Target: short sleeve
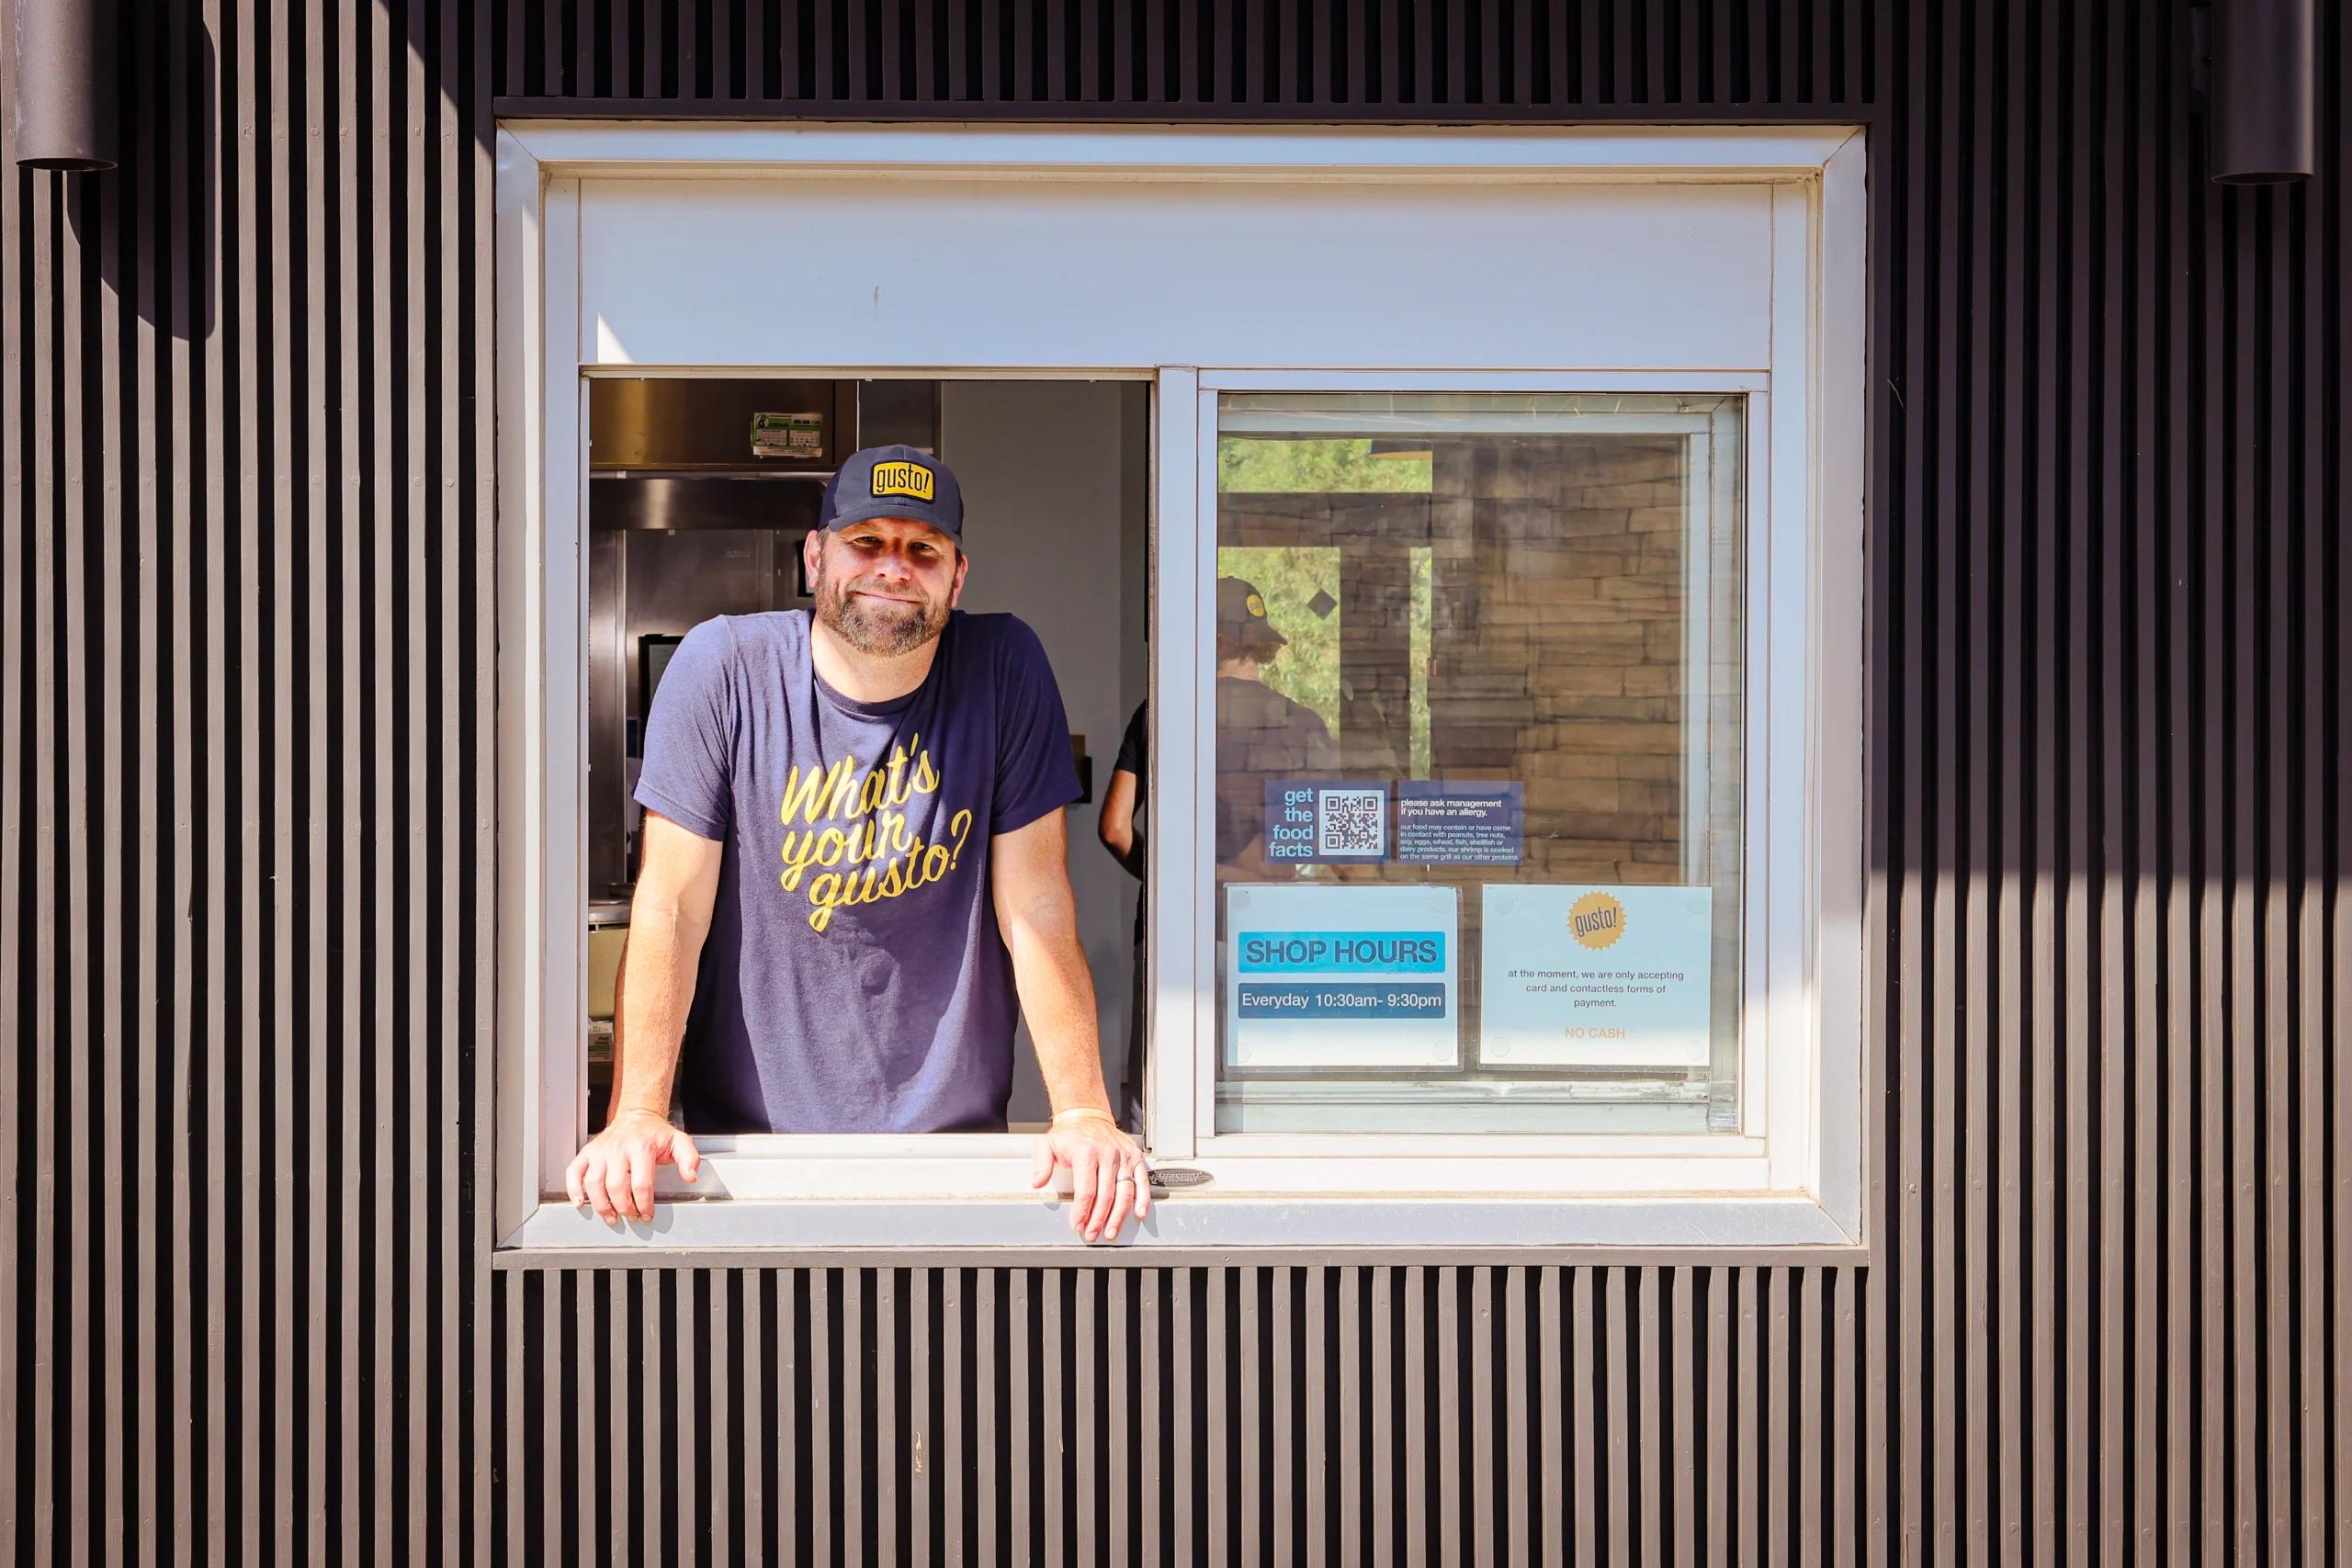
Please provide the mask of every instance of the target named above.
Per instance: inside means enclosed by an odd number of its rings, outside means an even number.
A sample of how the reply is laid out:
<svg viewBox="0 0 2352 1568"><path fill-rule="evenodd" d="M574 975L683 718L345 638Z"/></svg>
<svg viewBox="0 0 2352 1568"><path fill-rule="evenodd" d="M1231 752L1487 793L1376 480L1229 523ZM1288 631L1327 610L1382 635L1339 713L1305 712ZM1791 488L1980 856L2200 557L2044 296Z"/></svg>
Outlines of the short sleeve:
<svg viewBox="0 0 2352 1568"><path fill-rule="evenodd" d="M1009 833L1079 799L1081 795L1064 705L1046 655L1033 630L1017 619L1007 616L997 665L997 754L991 833Z"/></svg>
<svg viewBox="0 0 2352 1568"><path fill-rule="evenodd" d="M694 627L678 645L663 672L645 729L642 771L633 797L640 804L707 840L725 840L731 823L733 745L737 721L736 660L733 634L722 619L711 619Z"/></svg>
<svg viewBox="0 0 2352 1568"><path fill-rule="evenodd" d="M1114 764L1114 772L1124 771L1135 775L1140 780L1148 776L1148 704L1138 705L1128 723Z"/></svg>

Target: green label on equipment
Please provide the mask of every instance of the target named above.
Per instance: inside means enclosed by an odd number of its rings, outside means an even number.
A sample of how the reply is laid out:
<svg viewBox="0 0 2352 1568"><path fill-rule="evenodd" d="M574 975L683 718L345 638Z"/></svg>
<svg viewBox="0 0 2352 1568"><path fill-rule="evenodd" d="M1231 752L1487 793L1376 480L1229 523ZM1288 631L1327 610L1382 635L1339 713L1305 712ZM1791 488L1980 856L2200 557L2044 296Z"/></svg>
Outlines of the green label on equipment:
<svg viewBox="0 0 2352 1568"><path fill-rule="evenodd" d="M811 412L755 412L752 419L751 442L754 457L820 460L824 457L823 415Z"/></svg>

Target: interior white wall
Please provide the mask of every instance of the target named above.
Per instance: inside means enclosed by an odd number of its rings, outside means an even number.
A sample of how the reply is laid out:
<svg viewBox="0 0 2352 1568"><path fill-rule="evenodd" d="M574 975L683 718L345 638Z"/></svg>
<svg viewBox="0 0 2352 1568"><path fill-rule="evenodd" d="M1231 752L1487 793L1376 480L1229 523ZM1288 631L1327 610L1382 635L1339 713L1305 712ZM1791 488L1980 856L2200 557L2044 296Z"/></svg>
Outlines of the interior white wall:
<svg viewBox="0 0 2352 1568"><path fill-rule="evenodd" d="M1073 733L1083 737L1093 766L1093 800L1071 809L1069 865L1082 941L1094 979L1109 1089L1114 1097L1125 1054L1133 962L1131 933L1136 885L1102 847L1097 836L1100 804L1130 708L1127 689L1144 665L1140 582L1125 589L1130 557L1140 563L1142 480L1144 422L1125 410L1142 389L1117 382L948 381L943 385L940 451L961 482L967 508L966 543L973 561L961 607L971 612L1012 612L1036 631L1055 671ZM1012 1122L1043 1120L1050 1110L1024 1028L1017 1051Z"/></svg>
<svg viewBox="0 0 2352 1568"><path fill-rule="evenodd" d="M1123 641L1120 669L1122 722L1147 698L1149 683L1148 615L1149 589L1150 428L1151 391L1148 383L1121 385L1122 451L1126 457L1123 472L1122 585L1122 622L1131 634Z"/></svg>

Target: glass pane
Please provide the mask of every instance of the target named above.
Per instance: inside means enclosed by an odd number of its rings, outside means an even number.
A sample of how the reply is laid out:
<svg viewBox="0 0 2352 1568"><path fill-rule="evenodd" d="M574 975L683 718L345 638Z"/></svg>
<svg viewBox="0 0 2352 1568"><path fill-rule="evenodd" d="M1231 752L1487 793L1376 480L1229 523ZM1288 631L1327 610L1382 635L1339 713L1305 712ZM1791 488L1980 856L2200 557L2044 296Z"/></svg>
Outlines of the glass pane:
<svg viewBox="0 0 2352 1568"><path fill-rule="evenodd" d="M1741 483L1744 399L1727 396L1515 394L1227 394L1219 400L1214 868L1218 904L1217 1132L1700 1131L1736 1127L1743 961L1741 929L1746 614Z"/></svg>

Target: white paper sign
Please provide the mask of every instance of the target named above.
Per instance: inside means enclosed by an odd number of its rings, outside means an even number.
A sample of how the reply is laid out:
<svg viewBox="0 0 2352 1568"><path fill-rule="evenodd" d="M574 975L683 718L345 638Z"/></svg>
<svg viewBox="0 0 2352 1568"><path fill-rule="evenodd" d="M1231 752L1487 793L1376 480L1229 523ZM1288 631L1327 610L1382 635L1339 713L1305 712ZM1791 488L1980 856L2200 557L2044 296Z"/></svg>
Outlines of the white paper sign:
<svg viewBox="0 0 2352 1568"><path fill-rule="evenodd" d="M1489 884L1484 887L1481 1057L1497 1066L1705 1066L1712 1057L1712 888Z"/></svg>
<svg viewBox="0 0 2352 1568"><path fill-rule="evenodd" d="M1228 886L1224 948L1227 1061L1238 1067L1375 1067L1453 1065L1458 1057L1458 901L1453 888L1282 884Z"/></svg>

